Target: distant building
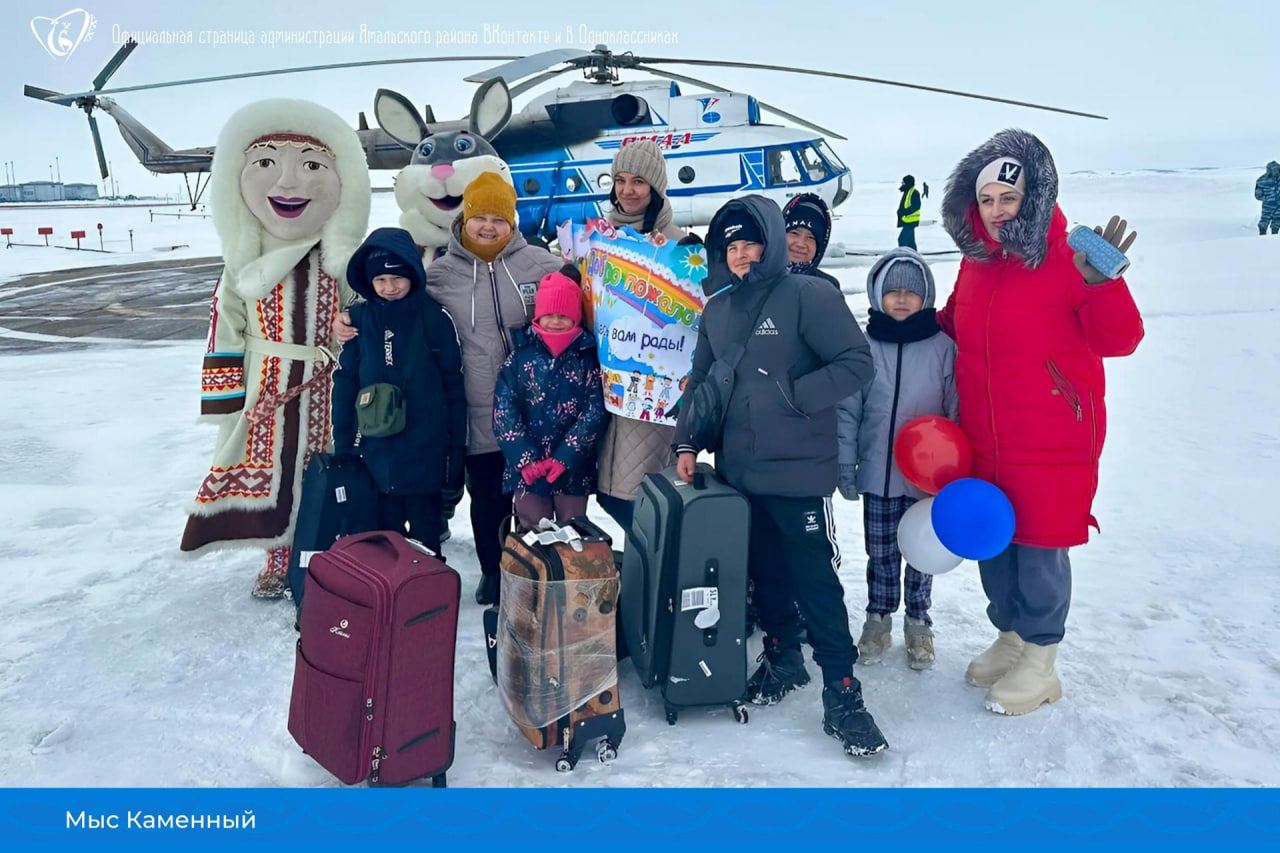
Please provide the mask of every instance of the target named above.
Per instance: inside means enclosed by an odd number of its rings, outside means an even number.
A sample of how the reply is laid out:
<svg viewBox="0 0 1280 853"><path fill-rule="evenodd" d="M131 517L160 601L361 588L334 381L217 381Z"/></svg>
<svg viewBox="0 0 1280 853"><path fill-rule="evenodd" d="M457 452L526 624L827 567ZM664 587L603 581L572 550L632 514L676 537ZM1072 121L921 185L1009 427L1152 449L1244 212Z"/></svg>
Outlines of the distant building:
<svg viewBox="0 0 1280 853"><path fill-rule="evenodd" d="M8 184L6 185L0 185L0 203L7 202L16 202L21 200L21 193L20 188L16 185Z"/></svg>
<svg viewBox="0 0 1280 853"><path fill-rule="evenodd" d="M63 200L63 184L51 181L35 181L21 184L21 200L25 202L46 202Z"/></svg>
<svg viewBox="0 0 1280 853"><path fill-rule="evenodd" d="M64 186L64 199L70 201L89 201L98 199L98 189L96 184L88 183L69 183Z"/></svg>

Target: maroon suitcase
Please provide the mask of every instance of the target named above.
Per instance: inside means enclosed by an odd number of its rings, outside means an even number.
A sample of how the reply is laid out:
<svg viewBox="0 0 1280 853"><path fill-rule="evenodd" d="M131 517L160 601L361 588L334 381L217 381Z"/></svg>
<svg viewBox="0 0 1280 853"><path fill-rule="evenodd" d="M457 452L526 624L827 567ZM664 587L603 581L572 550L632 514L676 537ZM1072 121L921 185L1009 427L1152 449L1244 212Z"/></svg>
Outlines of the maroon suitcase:
<svg viewBox="0 0 1280 853"><path fill-rule="evenodd" d="M327 551L313 555L308 567L306 607L302 610L288 727L302 749L346 785L366 780L375 785L398 785L429 776L441 788L453 757L455 726L453 715L454 660L460 591L460 575L424 548L394 532L382 531L342 537Z"/></svg>

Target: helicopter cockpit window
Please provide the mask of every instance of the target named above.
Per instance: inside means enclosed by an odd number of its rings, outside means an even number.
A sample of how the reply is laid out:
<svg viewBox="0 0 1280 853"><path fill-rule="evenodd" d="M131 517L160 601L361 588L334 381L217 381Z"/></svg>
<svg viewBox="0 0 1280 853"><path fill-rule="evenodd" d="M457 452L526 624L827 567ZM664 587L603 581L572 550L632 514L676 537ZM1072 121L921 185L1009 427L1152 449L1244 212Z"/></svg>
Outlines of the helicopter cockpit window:
<svg viewBox="0 0 1280 853"><path fill-rule="evenodd" d="M802 182L802 176L792 151L788 148L780 148L767 151L769 182L771 186L799 183Z"/></svg>
<svg viewBox="0 0 1280 853"><path fill-rule="evenodd" d="M830 165L838 171L843 171L848 170L846 166L834 152L825 140L817 140L815 144L819 153L823 156Z"/></svg>
<svg viewBox="0 0 1280 853"><path fill-rule="evenodd" d="M821 181L828 177L827 167L819 153L812 144L805 144L798 149L798 155L810 180Z"/></svg>

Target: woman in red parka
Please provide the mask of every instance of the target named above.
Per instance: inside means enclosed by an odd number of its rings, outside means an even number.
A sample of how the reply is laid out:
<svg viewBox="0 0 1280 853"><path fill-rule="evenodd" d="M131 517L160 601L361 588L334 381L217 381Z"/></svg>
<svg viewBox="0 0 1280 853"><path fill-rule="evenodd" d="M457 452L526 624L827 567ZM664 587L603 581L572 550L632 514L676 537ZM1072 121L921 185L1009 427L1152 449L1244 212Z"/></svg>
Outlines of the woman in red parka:
<svg viewBox="0 0 1280 853"><path fill-rule="evenodd" d="M1062 697L1054 663L1072 592L1068 548L1088 542L1088 528L1099 526L1091 513L1106 426L1103 358L1132 354L1144 334L1141 317L1123 278L1107 279L1067 245L1067 220L1057 206L1058 178L1051 154L1038 138L1020 130L1004 130L965 157L950 176L943 204L943 224L964 255L954 291L937 321L958 344L955 366L961 425L973 445L974 476L996 484L1010 498L1017 518L1013 543L999 556L979 563L990 618L1000 634L991 647L972 661L965 676L970 684L989 688L985 707L998 713L1023 714ZM1125 223L1113 218L1104 236L1125 252L1136 234L1123 241Z"/></svg>

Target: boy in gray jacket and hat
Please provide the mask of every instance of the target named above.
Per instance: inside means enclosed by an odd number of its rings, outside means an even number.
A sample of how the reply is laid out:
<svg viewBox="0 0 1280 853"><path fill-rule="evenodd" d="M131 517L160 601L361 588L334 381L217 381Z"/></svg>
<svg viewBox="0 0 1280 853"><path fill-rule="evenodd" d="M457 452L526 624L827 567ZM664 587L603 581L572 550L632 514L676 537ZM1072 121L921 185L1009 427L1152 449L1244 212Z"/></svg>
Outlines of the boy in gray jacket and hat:
<svg viewBox="0 0 1280 853"><path fill-rule="evenodd" d="M900 427L919 416L938 415L958 419L958 399L954 381L955 342L941 331L935 317L935 287L932 273L923 258L911 248L899 248L877 259L869 274L867 291L871 306L867 331L875 366L873 383L838 405L840 492L849 501L863 495L868 594L867 614L858 647L861 663L877 663L892 643L892 616L902 597L903 559L897 544L897 527L909 507L926 495L905 480L893 459L893 444ZM908 664L914 670L928 669L935 662L930 614L932 577L906 565L905 635Z"/></svg>

